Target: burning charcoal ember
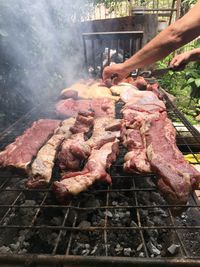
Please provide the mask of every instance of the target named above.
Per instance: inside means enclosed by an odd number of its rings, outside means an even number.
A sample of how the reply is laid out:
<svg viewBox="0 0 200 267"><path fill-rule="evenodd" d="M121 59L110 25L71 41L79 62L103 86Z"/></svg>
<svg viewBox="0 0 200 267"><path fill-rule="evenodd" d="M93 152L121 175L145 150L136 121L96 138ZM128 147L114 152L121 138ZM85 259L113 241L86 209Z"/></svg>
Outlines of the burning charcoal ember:
<svg viewBox="0 0 200 267"><path fill-rule="evenodd" d="M56 112L58 116L66 118L67 117L76 117L79 111L83 112L86 110L93 110L95 114L95 117L106 117L106 116L114 118L115 116L115 101L111 99L107 98L99 98L83 100L76 100L69 98L71 99L60 100L56 105Z"/></svg>
<svg viewBox="0 0 200 267"><path fill-rule="evenodd" d="M180 247L180 245L172 244L171 246L167 248L168 252L172 255L173 255L177 254Z"/></svg>
<svg viewBox="0 0 200 267"><path fill-rule="evenodd" d="M42 119L33 123L31 127L25 131L22 135L16 138L16 140L5 148L4 151L0 152L0 167L13 167L21 169L27 171L33 157L35 157L38 151L41 147L50 137L53 133L55 129L59 126L60 122L59 120Z"/></svg>
<svg viewBox="0 0 200 267"><path fill-rule="evenodd" d="M64 120L60 127L55 130L55 133L39 151L36 158L33 162L29 173L29 178L27 183L27 187L32 188L36 188L41 187L48 184L51 178L56 154L63 140L67 139L71 136L70 127L74 124L75 120L73 118L66 120Z"/></svg>

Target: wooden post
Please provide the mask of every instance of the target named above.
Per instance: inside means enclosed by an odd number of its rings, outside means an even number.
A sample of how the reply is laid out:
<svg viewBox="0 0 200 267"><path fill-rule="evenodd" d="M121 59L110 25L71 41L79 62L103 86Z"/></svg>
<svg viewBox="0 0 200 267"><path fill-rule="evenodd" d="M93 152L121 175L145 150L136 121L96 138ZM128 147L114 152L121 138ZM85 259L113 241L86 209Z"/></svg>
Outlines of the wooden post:
<svg viewBox="0 0 200 267"><path fill-rule="evenodd" d="M169 24L168 24L169 26L172 22L173 13L175 12L171 11L170 19L169 20ZM172 4L171 8L174 9L175 4L176 0L173 0L172 3Z"/></svg>
<svg viewBox="0 0 200 267"><path fill-rule="evenodd" d="M177 9L176 14L176 20L180 18L181 12L181 0L177 0L176 3L176 11Z"/></svg>

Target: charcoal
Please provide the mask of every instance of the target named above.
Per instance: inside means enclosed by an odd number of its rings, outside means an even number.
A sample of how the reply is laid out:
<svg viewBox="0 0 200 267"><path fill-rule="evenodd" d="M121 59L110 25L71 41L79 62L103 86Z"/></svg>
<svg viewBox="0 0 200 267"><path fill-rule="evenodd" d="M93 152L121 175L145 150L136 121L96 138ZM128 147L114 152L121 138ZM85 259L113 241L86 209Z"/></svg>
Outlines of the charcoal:
<svg viewBox="0 0 200 267"><path fill-rule="evenodd" d="M144 258L145 256L144 252L140 252L139 257L140 257Z"/></svg>
<svg viewBox="0 0 200 267"><path fill-rule="evenodd" d="M110 211L106 210L104 213L105 216L112 218L113 216L113 215Z"/></svg>
<svg viewBox="0 0 200 267"><path fill-rule="evenodd" d="M90 250L88 249L84 249L86 250L83 250L81 254L84 256L88 256L90 252Z"/></svg>
<svg viewBox="0 0 200 267"><path fill-rule="evenodd" d="M154 246L152 242L148 242L147 245L148 248L151 254L156 255L160 255L161 253L159 249L155 246Z"/></svg>
<svg viewBox="0 0 200 267"><path fill-rule="evenodd" d="M11 251L9 247L5 246L1 246L0 249L0 253L4 254L8 253L11 253Z"/></svg>
<svg viewBox="0 0 200 267"><path fill-rule="evenodd" d="M18 250L20 245L20 244L19 240L16 244L10 244L9 247L13 250Z"/></svg>
<svg viewBox="0 0 200 267"><path fill-rule="evenodd" d="M90 254L92 255L95 254L96 250L97 252L98 246L98 245L94 247Z"/></svg>
<svg viewBox="0 0 200 267"><path fill-rule="evenodd" d="M171 246L167 248L168 252L172 255L173 255L177 254L180 247L179 245L173 244Z"/></svg>
<svg viewBox="0 0 200 267"><path fill-rule="evenodd" d="M124 251L123 252L124 256L131 256L131 252L132 252L131 248L124 248Z"/></svg>
<svg viewBox="0 0 200 267"><path fill-rule="evenodd" d="M137 248L138 253L143 247L143 244L141 243Z"/></svg>
<svg viewBox="0 0 200 267"><path fill-rule="evenodd" d="M80 228L87 228L91 227L91 223L87 221L83 221L77 226Z"/></svg>
<svg viewBox="0 0 200 267"><path fill-rule="evenodd" d="M58 226L62 224L63 218L61 217L53 217L52 221L51 219L51 224L57 226Z"/></svg>

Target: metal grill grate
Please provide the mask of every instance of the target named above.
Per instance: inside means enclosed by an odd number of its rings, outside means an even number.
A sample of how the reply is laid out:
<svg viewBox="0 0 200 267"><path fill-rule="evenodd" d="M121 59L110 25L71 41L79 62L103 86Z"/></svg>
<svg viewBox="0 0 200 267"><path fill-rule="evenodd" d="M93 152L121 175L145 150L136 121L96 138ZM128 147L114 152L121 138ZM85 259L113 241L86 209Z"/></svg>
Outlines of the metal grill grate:
<svg viewBox="0 0 200 267"><path fill-rule="evenodd" d="M7 172L1 172L0 187L0 251L3 247L13 248L5 254L0 253L0 262L5 262L10 264L29 263L54 265L59 264L70 264L74 266L94 265L99 266L103 264L107 266L126 264L128 266L134 263L142 266L157 265L168 266L172 264L184 266L192 266L200 264L199 250L200 232L200 222L199 203L195 195L191 195L187 207L167 204L160 194L155 184L156 175L128 174L123 172L122 166L125 150L122 146L120 156L110 170L113 182L112 187L104 184L97 184L85 192L74 198L66 205L61 205L57 203L51 191L51 187L39 190L29 190L24 187L25 177ZM184 153L190 153L194 155L199 152L200 142L200 135L185 119L168 99L169 114L171 118L178 120L187 128L190 136L183 137L185 130L181 131L181 126L177 125L177 143ZM2 144L12 141L14 137L22 132L27 124L41 115L34 110L1 135ZM152 253L152 237L162 246L161 253L156 256ZM169 254L167 249L172 244L178 245L178 253L173 256ZM84 243L88 245L83 248L77 247L77 243ZM48 112L44 111L43 116L47 116ZM121 217L116 221L116 214ZM176 212L184 208L182 213Z"/></svg>

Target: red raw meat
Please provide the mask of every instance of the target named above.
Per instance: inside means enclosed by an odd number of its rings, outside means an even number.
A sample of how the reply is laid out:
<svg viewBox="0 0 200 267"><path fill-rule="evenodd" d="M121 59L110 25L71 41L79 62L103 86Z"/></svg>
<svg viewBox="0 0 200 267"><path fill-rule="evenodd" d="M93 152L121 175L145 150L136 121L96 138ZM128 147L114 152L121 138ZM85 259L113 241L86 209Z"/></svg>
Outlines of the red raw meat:
<svg viewBox="0 0 200 267"><path fill-rule="evenodd" d="M50 137L53 133L55 129L59 126L60 122L59 120L42 119L33 123L31 127L24 132L21 136L17 137L15 141L7 146L4 151L0 152L0 167L13 167L22 169L27 171L27 169L32 160L36 155L38 151L41 147Z"/></svg>
<svg viewBox="0 0 200 267"><path fill-rule="evenodd" d="M76 117L79 111L80 112L84 112L88 110L90 110L94 111L95 115L95 117L102 117L104 116L115 117L115 101L111 99L107 98L101 98L82 100L76 100L69 98L71 99L61 100L56 104L56 112L59 116L66 117Z"/></svg>
<svg viewBox="0 0 200 267"><path fill-rule="evenodd" d="M93 149L91 154L85 167L82 172L69 173L63 176L63 180L59 182L54 182L53 186L53 190L55 193L58 200L62 202L71 195L76 195L83 191L87 189L95 182L99 180L107 181L106 182L111 184L111 177L106 171L116 159L118 152L118 141L116 140L113 142L111 142L104 145L99 149Z"/></svg>

